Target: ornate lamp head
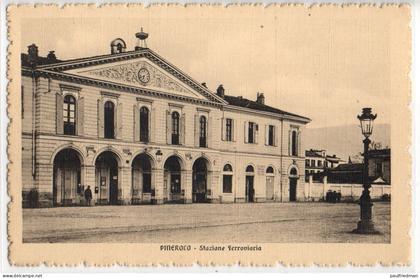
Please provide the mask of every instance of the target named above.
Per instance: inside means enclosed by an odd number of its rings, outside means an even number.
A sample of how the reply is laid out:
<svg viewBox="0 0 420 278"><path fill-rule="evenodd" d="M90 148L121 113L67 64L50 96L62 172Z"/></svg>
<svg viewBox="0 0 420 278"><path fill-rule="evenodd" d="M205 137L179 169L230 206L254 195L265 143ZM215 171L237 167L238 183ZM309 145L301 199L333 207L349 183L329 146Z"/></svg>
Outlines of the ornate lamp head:
<svg viewBox="0 0 420 278"><path fill-rule="evenodd" d="M376 118L377 116L376 114L372 114L372 109L370 108L363 108L362 110L362 114L357 116L358 120L359 118L361 130L363 135L367 138L372 134L373 126L373 122Z"/></svg>

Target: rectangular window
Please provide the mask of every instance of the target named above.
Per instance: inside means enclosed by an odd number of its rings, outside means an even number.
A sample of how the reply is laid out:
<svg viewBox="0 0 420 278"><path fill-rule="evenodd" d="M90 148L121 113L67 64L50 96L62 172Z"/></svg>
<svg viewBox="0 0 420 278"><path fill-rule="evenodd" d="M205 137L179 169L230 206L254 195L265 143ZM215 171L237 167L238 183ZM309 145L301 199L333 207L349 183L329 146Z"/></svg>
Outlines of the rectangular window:
<svg viewBox="0 0 420 278"><path fill-rule="evenodd" d="M63 109L63 121L64 125L63 130L64 130L64 134L69 135L75 135L75 126L76 128L75 121L76 101L74 97L70 95L66 95L64 98Z"/></svg>
<svg viewBox="0 0 420 278"><path fill-rule="evenodd" d="M322 167L322 161L320 160L319 159L317 165L318 163L318 167Z"/></svg>
<svg viewBox="0 0 420 278"><path fill-rule="evenodd" d="M270 146L274 146L274 138L275 134L274 131L275 133L274 129L275 130L273 125L269 125L268 130L268 145Z"/></svg>
<svg viewBox="0 0 420 278"><path fill-rule="evenodd" d="M311 162L311 167L315 167L315 160L312 159Z"/></svg>
<svg viewBox="0 0 420 278"><path fill-rule="evenodd" d="M232 141L233 137L232 139L232 122L233 120L228 118L227 120L226 118L226 141Z"/></svg>
<svg viewBox="0 0 420 278"><path fill-rule="evenodd" d="M310 166L310 161L311 160L307 159L305 161L305 166Z"/></svg>
<svg viewBox="0 0 420 278"><path fill-rule="evenodd" d="M253 122L249 122L248 127L248 143L256 143L256 131L258 130L258 126L257 124Z"/></svg>
<svg viewBox="0 0 420 278"><path fill-rule="evenodd" d="M232 175L223 175L223 193L232 193Z"/></svg>

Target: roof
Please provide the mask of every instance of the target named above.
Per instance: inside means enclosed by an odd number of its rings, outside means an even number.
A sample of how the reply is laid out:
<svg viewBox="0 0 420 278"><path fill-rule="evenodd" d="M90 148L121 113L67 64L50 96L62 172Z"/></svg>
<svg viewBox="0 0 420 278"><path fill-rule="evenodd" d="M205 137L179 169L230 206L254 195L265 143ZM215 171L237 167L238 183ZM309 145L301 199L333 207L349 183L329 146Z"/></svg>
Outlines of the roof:
<svg viewBox="0 0 420 278"><path fill-rule="evenodd" d="M324 157L320 154L318 153L321 151L316 150L312 150L312 149L310 150L306 150L305 152L305 156L308 157Z"/></svg>
<svg viewBox="0 0 420 278"><path fill-rule="evenodd" d="M54 59L49 59L45 57L39 56L38 55L37 61L37 65L47 65L63 62L62 60ZM25 67L31 67L31 65L29 62L29 55L24 53L22 53L21 56L21 65Z"/></svg>
<svg viewBox="0 0 420 278"><path fill-rule="evenodd" d="M56 71L61 71L67 68L74 68L81 67L83 63L94 61L96 65L113 59L117 60L128 59L133 55L139 54L139 51L127 51L117 54L108 54L89 57L65 60L51 59L39 56L37 60L37 67L41 66L41 70L48 66L48 69ZM242 97L225 95L223 98L229 105L246 108L254 110L288 116L297 117L306 122L310 122L309 118L292 113L270 106L253 101ZM32 67L28 60L29 54L21 53L21 65L24 67ZM158 56L158 58L163 59L154 52L147 48L143 48L142 51L145 51L153 55ZM209 91L206 87L204 89L216 98L220 98L215 92ZM173 66L166 61L164 62L169 64L167 65Z"/></svg>
<svg viewBox="0 0 420 278"><path fill-rule="evenodd" d="M369 150L368 152L369 158L376 157L390 157L390 150L389 148L387 149L379 149Z"/></svg>
<svg viewBox="0 0 420 278"><path fill-rule="evenodd" d="M341 164L334 168L329 171L333 172L362 172L363 170L363 163L348 163L344 164Z"/></svg>
<svg viewBox="0 0 420 278"><path fill-rule="evenodd" d="M295 114L270 106L253 101L240 96L233 96L225 95L224 98L229 104L230 105L261 111L274 113L277 114L293 116L305 119L305 120L310 121L310 119L306 117Z"/></svg>
<svg viewBox="0 0 420 278"><path fill-rule="evenodd" d="M316 181L322 182L322 178L327 175L328 179L328 183L346 183L363 184L363 163L355 163L353 164L342 164L332 169L326 169L325 171L318 173L313 174L313 180Z"/></svg>

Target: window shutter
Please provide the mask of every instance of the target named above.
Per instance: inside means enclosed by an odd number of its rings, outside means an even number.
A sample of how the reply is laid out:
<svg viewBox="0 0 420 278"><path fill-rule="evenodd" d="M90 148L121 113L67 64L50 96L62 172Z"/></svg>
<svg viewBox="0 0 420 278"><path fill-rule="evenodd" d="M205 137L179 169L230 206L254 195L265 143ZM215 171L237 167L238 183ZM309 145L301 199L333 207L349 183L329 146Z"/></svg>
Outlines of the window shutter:
<svg viewBox="0 0 420 278"><path fill-rule="evenodd" d="M300 156L301 150L301 131L298 131L297 134L297 156Z"/></svg>
<svg viewBox="0 0 420 278"><path fill-rule="evenodd" d="M98 137L100 138L104 138L104 104L102 99L98 99L97 111L98 115Z"/></svg>
<svg viewBox="0 0 420 278"><path fill-rule="evenodd" d="M76 131L79 136L83 136L84 134L84 99L82 96L77 102L76 106L77 114L77 127Z"/></svg>
<svg viewBox="0 0 420 278"><path fill-rule="evenodd" d="M236 134L235 128L235 124L234 126L235 122L233 118L231 121L231 124L232 122L231 127L232 141L235 142L236 140L236 139L235 132Z"/></svg>
<svg viewBox="0 0 420 278"><path fill-rule="evenodd" d="M206 147L210 147L211 146L211 142L212 142L210 138L211 132L210 133L210 129L212 126L213 118L209 115L206 128Z"/></svg>
<svg viewBox="0 0 420 278"><path fill-rule="evenodd" d="M56 133L59 134L63 134L63 97L61 93L57 93L56 96Z"/></svg>
<svg viewBox="0 0 420 278"><path fill-rule="evenodd" d="M186 132L185 127L185 113L183 113L180 120L180 144L183 145L185 144L185 135L186 137L185 132Z"/></svg>
<svg viewBox="0 0 420 278"><path fill-rule="evenodd" d="M289 141L288 139L289 145L288 143L289 147L288 150L290 150L288 151L290 157L292 153L292 130L289 130Z"/></svg>
<svg viewBox="0 0 420 278"><path fill-rule="evenodd" d="M224 141L226 140L226 120L223 116L221 119L221 140Z"/></svg>
<svg viewBox="0 0 420 278"><path fill-rule="evenodd" d="M155 118L156 112L155 114L156 109L155 108L151 108L149 112L149 140L150 142L154 142L155 140L155 132L154 134L153 129L155 126Z"/></svg>
<svg viewBox="0 0 420 278"><path fill-rule="evenodd" d="M199 147L199 115L197 114L195 114L194 119L194 145L195 147Z"/></svg>
<svg viewBox="0 0 420 278"><path fill-rule="evenodd" d="M269 125L265 125L265 145L269 145Z"/></svg>
<svg viewBox="0 0 420 278"><path fill-rule="evenodd" d="M254 131L255 137L254 135L255 139L254 137L254 143L258 144L258 140L259 128L258 124L254 124Z"/></svg>
<svg viewBox="0 0 420 278"><path fill-rule="evenodd" d="M134 128L134 141L137 142L140 140L140 113L138 105L133 105Z"/></svg>
<svg viewBox="0 0 420 278"><path fill-rule="evenodd" d="M171 144L171 114L169 110L167 110L166 113L166 123L167 133L166 131L167 135L167 144Z"/></svg>
<svg viewBox="0 0 420 278"><path fill-rule="evenodd" d="M117 109L116 117L114 117L114 126L116 135L115 138L120 139L122 139L122 114L123 112L122 103L118 103L118 105L113 109Z"/></svg>
<svg viewBox="0 0 420 278"><path fill-rule="evenodd" d="M275 146L278 146L278 127L276 126L274 126L274 138Z"/></svg>
<svg viewBox="0 0 420 278"><path fill-rule="evenodd" d="M247 143L248 143L248 123L246 120L244 123L244 142Z"/></svg>

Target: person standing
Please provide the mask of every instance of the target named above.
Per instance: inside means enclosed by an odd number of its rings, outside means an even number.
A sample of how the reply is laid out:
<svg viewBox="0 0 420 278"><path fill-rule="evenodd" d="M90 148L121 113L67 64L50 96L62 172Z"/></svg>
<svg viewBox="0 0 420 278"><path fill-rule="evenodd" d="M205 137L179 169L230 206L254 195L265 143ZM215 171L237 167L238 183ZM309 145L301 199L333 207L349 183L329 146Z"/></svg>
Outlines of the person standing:
<svg viewBox="0 0 420 278"><path fill-rule="evenodd" d="M87 188L84 193L85 198L87 206L90 206L91 204L92 194L92 190L91 192L90 186L87 186Z"/></svg>

